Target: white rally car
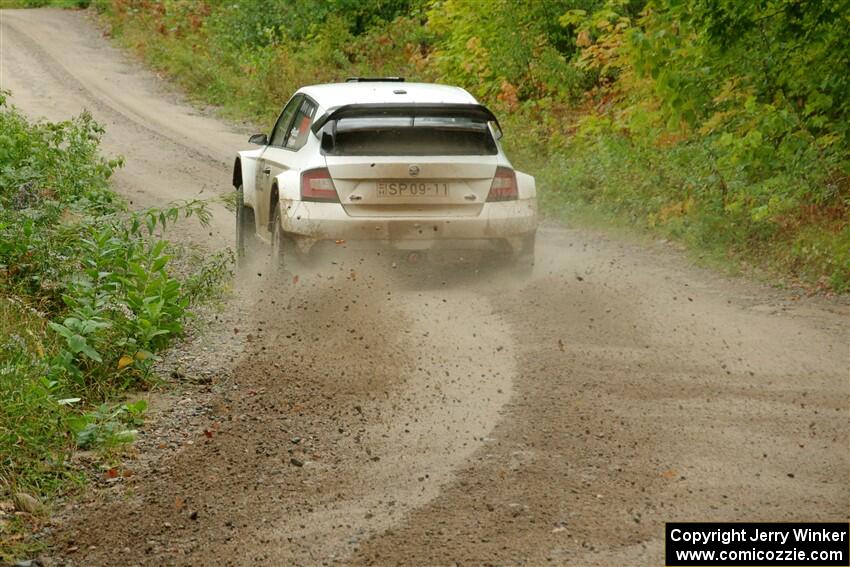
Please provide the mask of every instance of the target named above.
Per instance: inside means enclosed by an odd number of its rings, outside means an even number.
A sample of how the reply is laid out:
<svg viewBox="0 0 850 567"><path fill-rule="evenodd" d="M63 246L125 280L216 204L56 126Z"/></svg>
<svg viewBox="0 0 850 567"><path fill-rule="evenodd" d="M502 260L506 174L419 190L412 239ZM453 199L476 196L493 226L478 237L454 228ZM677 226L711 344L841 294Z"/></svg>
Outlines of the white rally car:
<svg viewBox="0 0 850 567"><path fill-rule="evenodd" d="M514 170L498 143L501 133L496 117L462 88L435 84L409 83L397 78L371 79L355 78L343 83L309 86L299 89L284 107L270 135L256 134L249 139L260 148L238 152L232 178L238 193L236 221L238 254L244 258L261 241L272 246L273 259L283 264L313 256L323 248L375 248L400 251L409 256L495 257L526 271L532 269L537 221L535 178Z"/></svg>

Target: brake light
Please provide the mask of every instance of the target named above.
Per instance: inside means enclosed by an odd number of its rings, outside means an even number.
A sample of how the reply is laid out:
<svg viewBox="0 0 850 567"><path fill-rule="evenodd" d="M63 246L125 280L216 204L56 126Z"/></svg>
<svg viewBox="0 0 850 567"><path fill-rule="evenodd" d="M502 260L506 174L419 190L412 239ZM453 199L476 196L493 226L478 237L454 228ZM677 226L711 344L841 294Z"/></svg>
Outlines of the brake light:
<svg viewBox="0 0 850 567"><path fill-rule="evenodd" d="M518 189L516 175L513 169L506 167L498 167L494 177L486 200L489 202L514 200L518 199Z"/></svg>
<svg viewBox="0 0 850 567"><path fill-rule="evenodd" d="M301 174L301 200L306 201L333 202L339 202L339 198L329 172L327 168L319 168L305 171Z"/></svg>

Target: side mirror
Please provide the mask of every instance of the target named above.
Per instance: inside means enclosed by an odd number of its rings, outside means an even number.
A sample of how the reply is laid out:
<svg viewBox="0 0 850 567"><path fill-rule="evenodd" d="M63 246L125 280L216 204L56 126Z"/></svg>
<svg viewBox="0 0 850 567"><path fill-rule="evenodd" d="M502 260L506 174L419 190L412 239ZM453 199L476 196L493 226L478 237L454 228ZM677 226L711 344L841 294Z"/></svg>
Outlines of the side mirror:
<svg viewBox="0 0 850 567"><path fill-rule="evenodd" d="M268 145L268 138L266 134L255 134L249 137L249 143L263 146Z"/></svg>

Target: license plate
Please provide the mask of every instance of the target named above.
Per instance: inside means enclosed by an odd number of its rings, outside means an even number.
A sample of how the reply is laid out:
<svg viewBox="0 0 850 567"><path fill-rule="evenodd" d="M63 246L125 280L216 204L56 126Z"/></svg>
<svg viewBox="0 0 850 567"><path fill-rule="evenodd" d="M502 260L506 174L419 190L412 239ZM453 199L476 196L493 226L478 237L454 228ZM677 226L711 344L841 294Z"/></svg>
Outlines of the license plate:
<svg viewBox="0 0 850 567"><path fill-rule="evenodd" d="M427 181L378 181L376 185L377 196L383 198L406 197L448 197L451 184L445 182Z"/></svg>

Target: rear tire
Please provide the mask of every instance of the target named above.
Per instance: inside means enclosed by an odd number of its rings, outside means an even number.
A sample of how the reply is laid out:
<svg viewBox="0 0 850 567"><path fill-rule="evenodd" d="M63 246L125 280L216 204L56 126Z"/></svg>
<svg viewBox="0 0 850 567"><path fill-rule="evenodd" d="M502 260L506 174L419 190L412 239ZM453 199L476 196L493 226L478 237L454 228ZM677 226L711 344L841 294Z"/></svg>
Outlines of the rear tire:
<svg viewBox="0 0 850 567"><path fill-rule="evenodd" d="M517 276L522 278L526 278L530 277L533 271L535 260L536 233L532 233L524 238L522 250L514 257L511 267L511 271Z"/></svg>
<svg viewBox="0 0 850 567"><path fill-rule="evenodd" d="M244 204L244 194L243 187L241 184L237 189L236 218L236 253L237 259L240 264L244 264L252 255L256 248L256 226L254 210Z"/></svg>
<svg viewBox="0 0 850 567"><path fill-rule="evenodd" d="M293 240L283 231L280 221L280 208L276 205L272 213L272 248L270 261L272 269L277 272L282 272L286 271L293 272L299 267L300 263L297 256Z"/></svg>

